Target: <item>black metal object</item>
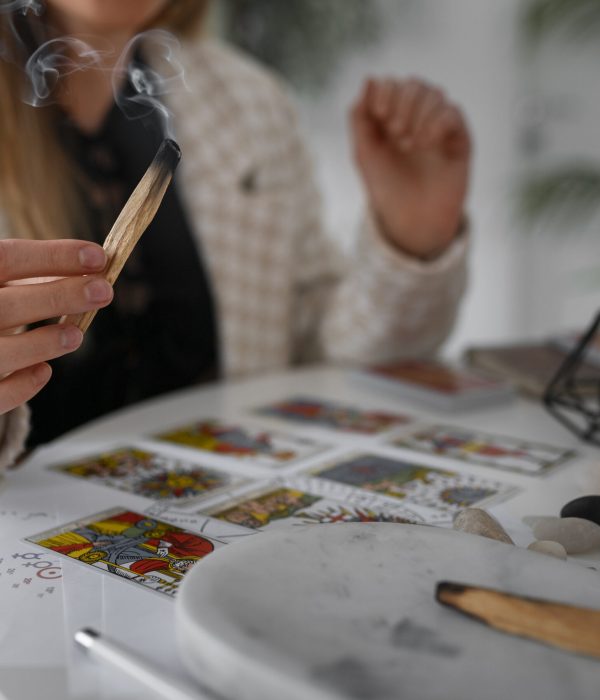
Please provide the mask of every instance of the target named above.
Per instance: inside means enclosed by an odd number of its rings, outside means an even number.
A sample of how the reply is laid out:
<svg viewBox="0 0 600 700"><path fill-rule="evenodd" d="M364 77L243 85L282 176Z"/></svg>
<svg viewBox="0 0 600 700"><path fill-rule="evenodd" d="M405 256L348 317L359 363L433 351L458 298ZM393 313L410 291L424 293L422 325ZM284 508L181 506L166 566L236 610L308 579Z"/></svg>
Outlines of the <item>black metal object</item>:
<svg viewBox="0 0 600 700"><path fill-rule="evenodd" d="M583 440L600 446L600 367L585 361L586 357L600 328L600 312L575 347L567 356L546 388L543 400L547 408L560 422Z"/></svg>

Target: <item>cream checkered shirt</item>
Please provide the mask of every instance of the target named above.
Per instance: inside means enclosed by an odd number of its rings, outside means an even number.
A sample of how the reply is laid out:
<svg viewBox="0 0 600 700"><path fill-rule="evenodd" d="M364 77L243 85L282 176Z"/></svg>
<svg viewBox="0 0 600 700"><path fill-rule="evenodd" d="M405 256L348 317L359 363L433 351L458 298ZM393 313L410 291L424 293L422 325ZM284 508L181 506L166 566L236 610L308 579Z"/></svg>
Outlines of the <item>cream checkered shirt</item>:
<svg viewBox="0 0 600 700"><path fill-rule="evenodd" d="M319 360L362 363L433 353L450 332L465 285L466 269L466 236L460 236L442 256L429 264L416 261L393 250L381 237L367 213L363 222L353 258L345 260L322 229L319 196L314 184L311 164L288 99L278 80L257 65L212 39L201 39L181 47L188 89L171 96L169 106L174 114L175 135L184 155L177 175L181 194L208 270L216 302L222 367L226 378L280 368L300 361ZM5 440L0 447L0 466L14 460L26 430L26 412L18 410L6 418Z"/></svg>

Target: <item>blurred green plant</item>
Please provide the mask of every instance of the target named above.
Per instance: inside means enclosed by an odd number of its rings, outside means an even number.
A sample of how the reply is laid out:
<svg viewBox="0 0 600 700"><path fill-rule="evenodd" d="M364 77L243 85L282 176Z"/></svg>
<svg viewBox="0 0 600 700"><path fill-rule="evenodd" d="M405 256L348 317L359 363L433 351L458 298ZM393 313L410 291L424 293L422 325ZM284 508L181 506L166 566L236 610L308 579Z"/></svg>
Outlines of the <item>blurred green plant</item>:
<svg viewBox="0 0 600 700"><path fill-rule="evenodd" d="M528 174L519 183L517 197L517 212L521 221L530 227L541 221L557 224L562 231L567 223L571 227L580 226L597 213L600 206L600 163L575 161L565 163ZM534 52L545 41L561 37L576 48L584 43L600 39L600 0L524 0L519 19L519 29L527 49Z"/></svg>
<svg viewBox="0 0 600 700"><path fill-rule="evenodd" d="M596 213L600 204L600 163L575 163L558 166L552 169L527 175L522 179L518 188L517 203L519 219L530 227L542 219L549 220L563 228L566 223L572 226L581 225Z"/></svg>
<svg viewBox="0 0 600 700"><path fill-rule="evenodd" d="M378 38L381 25L378 10L378 3L372 0L221 0L221 29L227 39L282 74L297 88L314 92L325 88L343 56L353 47L366 45Z"/></svg>
<svg viewBox="0 0 600 700"><path fill-rule="evenodd" d="M585 39L597 39L600 29L600 0L527 0L524 4L520 23L523 36L528 43L535 45L552 35L562 35L566 38Z"/></svg>

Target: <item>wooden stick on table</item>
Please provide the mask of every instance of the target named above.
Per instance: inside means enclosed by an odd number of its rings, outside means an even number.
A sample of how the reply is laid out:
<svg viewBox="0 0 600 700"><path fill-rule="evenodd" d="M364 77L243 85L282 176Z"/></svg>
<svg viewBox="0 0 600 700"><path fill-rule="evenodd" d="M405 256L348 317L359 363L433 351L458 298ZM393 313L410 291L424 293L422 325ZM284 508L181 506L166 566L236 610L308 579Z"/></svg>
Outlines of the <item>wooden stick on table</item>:
<svg viewBox="0 0 600 700"><path fill-rule="evenodd" d="M439 582L436 592L436 600L496 629L508 633L525 637L570 651L594 657L600 658L600 610L588 609L556 602L524 597L490 589L450 582Z"/></svg>
<svg viewBox="0 0 600 700"><path fill-rule="evenodd" d="M181 151L177 143L170 139L166 139L161 144L152 162L124 206L105 240L103 247L107 256L107 264L103 273L106 280L113 285L136 244L154 217L159 207L181 157ZM85 313L62 316L60 323L74 323L85 333L96 313L96 309Z"/></svg>

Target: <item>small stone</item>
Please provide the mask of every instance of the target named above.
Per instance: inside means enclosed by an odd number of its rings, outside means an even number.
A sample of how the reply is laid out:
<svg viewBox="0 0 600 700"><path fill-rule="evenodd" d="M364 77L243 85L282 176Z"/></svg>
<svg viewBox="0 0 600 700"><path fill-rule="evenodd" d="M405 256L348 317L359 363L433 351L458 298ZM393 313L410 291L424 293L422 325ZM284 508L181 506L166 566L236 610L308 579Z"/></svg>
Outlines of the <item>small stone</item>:
<svg viewBox="0 0 600 700"><path fill-rule="evenodd" d="M558 542L547 540L538 540L531 543L527 548L529 550L541 553L558 558L558 559L567 560L567 552L564 546Z"/></svg>
<svg viewBox="0 0 600 700"><path fill-rule="evenodd" d="M590 495L577 498L569 502L561 509L560 514L562 518L571 517L575 517L585 519L600 525L600 495Z"/></svg>
<svg viewBox="0 0 600 700"><path fill-rule="evenodd" d="M547 516L527 519L530 521L534 520L532 527L534 535L537 540L549 540L562 544L568 554L580 553L600 547L600 526L585 519L572 517L566 518Z"/></svg>
<svg viewBox="0 0 600 700"><path fill-rule="evenodd" d="M514 544L513 540L509 536L497 520L484 510L476 508L465 508L456 515L452 526L456 530L481 536L509 544Z"/></svg>

